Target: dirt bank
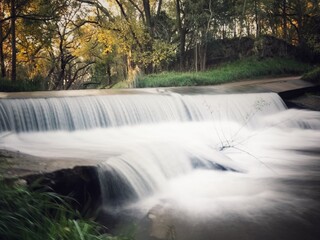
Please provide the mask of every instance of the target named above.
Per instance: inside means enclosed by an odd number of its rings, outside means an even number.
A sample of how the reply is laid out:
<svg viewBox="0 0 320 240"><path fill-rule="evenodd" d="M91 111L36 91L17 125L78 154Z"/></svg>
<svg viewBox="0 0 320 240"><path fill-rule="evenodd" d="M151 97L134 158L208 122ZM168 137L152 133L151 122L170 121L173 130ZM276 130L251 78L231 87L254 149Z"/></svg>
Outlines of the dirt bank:
<svg viewBox="0 0 320 240"><path fill-rule="evenodd" d="M76 159L66 158L62 159L54 158L46 158L34 156L22 153L18 151L12 151L8 150L0 149L0 173L3 177L7 177L11 178L20 177L28 175L39 174L57 171L57 170L74 168L76 166L96 166L99 162L91 161L86 161L82 159Z"/></svg>

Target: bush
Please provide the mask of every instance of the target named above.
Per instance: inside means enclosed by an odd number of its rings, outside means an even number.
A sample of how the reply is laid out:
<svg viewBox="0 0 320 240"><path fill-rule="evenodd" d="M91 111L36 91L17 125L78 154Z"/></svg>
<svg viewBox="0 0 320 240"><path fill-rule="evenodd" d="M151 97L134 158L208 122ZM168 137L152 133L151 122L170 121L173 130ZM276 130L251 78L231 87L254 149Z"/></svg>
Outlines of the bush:
<svg viewBox="0 0 320 240"><path fill-rule="evenodd" d="M33 91L42 90L41 83L41 81L36 79L37 80L31 81L27 81L17 80L17 81L13 83L13 82L6 79L0 79L0 92L14 92Z"/></svg>
<svg viewBox="0 0 320 240"><path fill-rule="evenodd" d="M318 67L310 71L303 75L302 79L306 81L308 81L316 84L320 84L320 67Z"/></svg>

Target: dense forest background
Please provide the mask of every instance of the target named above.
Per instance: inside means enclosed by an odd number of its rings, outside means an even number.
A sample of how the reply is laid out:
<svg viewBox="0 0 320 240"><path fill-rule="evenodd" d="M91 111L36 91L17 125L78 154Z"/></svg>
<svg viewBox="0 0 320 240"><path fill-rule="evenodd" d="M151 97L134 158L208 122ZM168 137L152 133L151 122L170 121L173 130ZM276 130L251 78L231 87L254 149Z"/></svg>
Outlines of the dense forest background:
<svg viewBox="0 0 320 240"><path fill-rule="evenodd" d="M219 63L252 55L263 57L294 55L306 61L318 61L320 52L320 4L318 0L150 0L0 0L0 81L23 82L27 81L38 85L42 90L73 89L83 88L86 84L93 83L111 85L120 80L133 79L138 72L146 74L172 70L179 71L202 71Z"/></svg>

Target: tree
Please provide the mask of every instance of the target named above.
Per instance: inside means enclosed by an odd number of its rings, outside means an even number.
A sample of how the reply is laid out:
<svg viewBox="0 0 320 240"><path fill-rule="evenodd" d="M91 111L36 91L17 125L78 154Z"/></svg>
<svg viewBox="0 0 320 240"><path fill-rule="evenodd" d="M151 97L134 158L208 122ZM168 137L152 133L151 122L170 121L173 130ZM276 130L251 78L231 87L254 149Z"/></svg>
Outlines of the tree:
<svg viewBox="0 0 320 240"><path fill-rule="evenodd" d="M67 4L65 11L63 12L59 21L54 22L53 30L54 36L51 42L51 45L49 49L51 66L47 78L49 81L49 89L57 90L62 89L70 89L75 82L80 78L85 78L89 66L94 63L94 60L86 60L83 56L79 56L80 48L81 50L84 41L84 45L90 36L91 37L90 33L84 33L83 28L88 24L96 24L96 21L85 14L88 10L85 4L75 1L69 0ZM88 54L91 50L93 49L88 49Z"/></svg>
<svg viewBox="0 0 320 240"><path fill-rule="evenodd" d="M33 23L41 21L43 23L48 20L55 18L60 8L63 4L63 0L34 0L30 1L26 0L11 0L7 1L8 6L7 10L5 2L1 1L0 6L1 11L0 22L0 46L1 74L2 76L6 75L6 69L5 64L6 60L4 52L10 48L11 50L10 58L11 68L11 80L14 82L17 78L17 62L19 62L19 53L21 49L19 45L21 42L21 36L23 36L23 26L25 21L33 21ZM6 45L4 49L5 44L5 40L10 37L10 46ZM8 58L9 61L9 55Z"/></svg>
<svg viewBox="0 0 320 240"><path fill-rule="evenodd" d="M6 38L4 30L4 24L3 20L5 16L5 8L4 1L1 1L0 4L0 59L1 77L4 78L6 77L5 57L4 52L4 41Z"/></svg>
<svg viewBox="0 0 320 240"><path fill-rule="evenodd" d="M11 0L10 4L11 6L10 10L11 24L11 46L12 50L11 69L11 81L14 82L16 81L16 53L17 55L16 48L16 0Z"/></svg>
<svg viewBox="0 0 320 240"><path fill-rule="evenodd" d="M182 22L183 14L183 13L181 5L181 0L175 0L176 18L176 26L178 31L179 37L179 67L180 71L183 71L185 66L185 53L186 35L186 29L183 25L183 20Z"/></svg>
<svg viewBox="0 0 320 240"><path fill-rule="evenodd" d="M317 51L318 39L319 0L284 0L280 1L270 0L228 0L224 1L218 0L105 0L106 4L102 4L99 0L5 0L0 2L0 58L1 78L5 77L10 70L12 80L24 78L30 81L42 81L44 89L68 89L80 87L83 83L94 81L109 85L119 79L126 79L133 80L138 69L147 74L165 70L178 69L182 71L186 69L205 70L207 66L208 53L216 41L226 42L231 38L239 38L239 48L242 37L257 38L262 35L269 34L285 40L289 43L304 46L311 51Z"/></svg>

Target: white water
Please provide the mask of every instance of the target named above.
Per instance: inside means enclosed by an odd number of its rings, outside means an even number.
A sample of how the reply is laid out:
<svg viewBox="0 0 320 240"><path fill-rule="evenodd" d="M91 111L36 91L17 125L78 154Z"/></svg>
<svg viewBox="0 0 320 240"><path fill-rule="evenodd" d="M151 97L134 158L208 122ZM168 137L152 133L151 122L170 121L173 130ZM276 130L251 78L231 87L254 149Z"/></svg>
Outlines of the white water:
<svg viewBox="0 0 320 240"><path fill-rule="evenodd" d="M114 127L118 126L177 121L194 121L218 119L233 119L244 122L250 120L252 114L258 116L263 107L263 112L274 112L284 108L284 105L277 94L263 94L256 96L255 94L239 95L235 97L231 95L203 96L182 96L177 94L165 95L146 95L125 95L97 96L38 99L6 99L0 101L0 132L6 131L23 132L30 131L79 130L95 128Z"/></svg>
<svg viewBox="0 0 320 240"><path fill-rule="evenodd" d="M287 110L281 99L276 94L251 94L247 95L194 96L166 95L116 96L54 99L10 100L1 101L2 111L1 119L5 118L0 139L0 148L15 150L39 156L63 158L69 157L87 160L101 160L100 176L103 188L105 205L108 212L113 211L120 213L129 209L142 218L145 214L151 223L149 235L166 240L169 226L174 226L175 239L212 239L212 234L216 234L216 239L316 239L320 236L317 227L320 222L319 186L320 180L319 144L320 140L320 113L300 110ZM49 120L51 116L55 116L53 121ZM59 109L53 114L53 108ZM142 234L141 239L147 238ZM41 109L40 117L37 113Z"/></svg>

